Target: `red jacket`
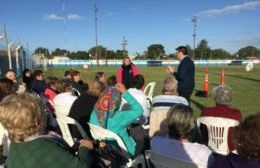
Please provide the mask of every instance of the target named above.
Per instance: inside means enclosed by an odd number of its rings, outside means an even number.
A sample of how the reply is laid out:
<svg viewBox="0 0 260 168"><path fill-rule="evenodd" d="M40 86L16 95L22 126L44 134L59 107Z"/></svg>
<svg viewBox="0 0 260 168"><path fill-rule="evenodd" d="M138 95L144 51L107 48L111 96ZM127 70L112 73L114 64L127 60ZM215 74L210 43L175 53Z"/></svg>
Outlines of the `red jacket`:
<svg viewBox="0 0 260 168"><path fill-rule="evenodd" d="M48 100L53 101L53 100L57 94L55 91L49 88L46 88L44 94L44 95Z"/></svg>
<svg viewBox="0 0 260 168"><path fill-rule="evenodd" d="M206 108L203 109L201 113L201 117L207 116L214 117L220 117L232 119L236 120L240 122L242 120L242 116L240 111L237 109L232 108L226 105L221 105L219 104L214 107ZM205 125L201 125L200 129L201 129L202 142L206 145L208 144L208 136L207 129ZM234 129L230 128L228 134L228 142L229 150L231 151L235 149L233 142L233 130Z"/></svg>
<svg viewBox="0 0 260 168"><path fill-rule="evenodd" d="M122 83L123 75L122 77L123 73L123 68L121 67L120 66L117 78L117 82L120 83ZM137 68L133 63L131 67L132 68L133 74L133 76L135 76L139 74L139 72Z"/></svg>

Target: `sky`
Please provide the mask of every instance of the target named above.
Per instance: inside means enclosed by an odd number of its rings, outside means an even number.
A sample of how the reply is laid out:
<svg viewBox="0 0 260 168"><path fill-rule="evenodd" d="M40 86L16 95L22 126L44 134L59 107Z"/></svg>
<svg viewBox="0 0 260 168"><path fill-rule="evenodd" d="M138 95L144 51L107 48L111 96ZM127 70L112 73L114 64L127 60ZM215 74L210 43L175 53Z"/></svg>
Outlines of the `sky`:
<svg viewBox="0 0 260 168"><path fill-rule="evenodd" d="M96 3L98 10L97 14L98 18L98 43L112 50L122 49L122 41L124 35L128 44L126 47L130 54L143 53L150 44L163 44L167 53L173 53L176 47L188 44L193 46L193 25L190 19L195 16L198 17L196 42L206 38L211 49L222 48L232 53L236 52L240 48L249 45L253 45L260 48L260 0L206 0L119 0L0 0L1 7L0 14L0 35L3 34L3 26L6 26L9 42L14 41L24 44L28 43L30 51L40 46L49 48L51 50L58 48L64 48L72 51L83 50L88 50L95 45L94 6ZM0 39L0 44L5 45L4 41Z"/></svg>

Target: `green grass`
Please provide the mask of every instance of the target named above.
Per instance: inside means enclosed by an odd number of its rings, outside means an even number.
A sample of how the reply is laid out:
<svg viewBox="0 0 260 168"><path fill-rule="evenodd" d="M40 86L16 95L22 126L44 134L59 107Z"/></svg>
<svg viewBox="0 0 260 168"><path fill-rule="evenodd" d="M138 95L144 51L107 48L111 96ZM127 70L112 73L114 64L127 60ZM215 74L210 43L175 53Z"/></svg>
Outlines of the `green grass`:
<svg viewBox="0 0 260 168"><path fill-rule="evenodd" d="M257 112L260 112L260 66L254 68L252 72L246 72L243 66L232 67L227 65L225 68L225 84L230 86L234 92L234 97L232 105L234 107L240 109L244 117ZM215 106L214 101L211 95L211 91L213 87L220 84L221 67L209 67L209 86L210 94L208 98L201 98L195 96L195 91L193 92L191 105L197 117L200 113L203 107ZM140 72L144 75L147 83L153 81L157 82L154 95L161 94L161 90L163 81L167 76L164 70L164 67L148 67L150 68L142 67L144 68L139 68ZM75 68L81 72L82 79L85 81L89 81L93 79L96 72L100 71L104 71L106 76L107 77L114 74L117 76L118 68L106 67L102 67L98 68L92 68L86 71L80 68ZM201 90L203 86L204 74L205 67L197 67L195 79L196 83L195 90ZM65 70L69 68L48 68L45 76L54 76L62 78Z"/></svg>

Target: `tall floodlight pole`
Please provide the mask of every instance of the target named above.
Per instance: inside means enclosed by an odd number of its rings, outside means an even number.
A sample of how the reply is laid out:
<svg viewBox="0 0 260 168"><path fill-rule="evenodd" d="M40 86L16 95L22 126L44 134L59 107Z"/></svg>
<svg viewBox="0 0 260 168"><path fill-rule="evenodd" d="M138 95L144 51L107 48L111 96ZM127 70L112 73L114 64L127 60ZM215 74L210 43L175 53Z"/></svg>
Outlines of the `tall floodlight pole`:
<svg viewBox="0 0 260 168"><path fill-rule="evenodd" d="M96 3L94 7L95 21L95 38L96 42L95 55L97 63L97 66L99 66L99 62L98 47L98 40L97 25L97 19L98 21L97 16L98 9Z"/></svg>
<svg viewBox="0 0 260 168"><path fill-rule="evenodd" d="M6 44L8 59L9 57L9 68L11 69L12 66L10 60L11 59L9 55L10 55L9 52L9 48L8 47L9 43L8 42L7 33L5 25L4 26L4 35Z"/></svg>
<svg viewBox="0 0 260 168"><path fill-rule="evenodd" d="M19 75L20 75L20 71L19 58L20 54L21 56L20 49L23 47L20 45L19 44L17 48L16 46L15 52L16 51L15 53L16 57L16 74Z"/></svg>
<svg viewBox="0 0 260 168"><path fill-rule="evenodd" d="M12 42L7 45L7 49L9 64L9 69L12 69L12 56L11 49L12 45L16 42Z"/></svg>
<svg viewBox="0 0 260 168"><path fill-rule="evenodd" d="M192 19L193 27L193 60L195 57L195 53L196 39L196 32L197 22L197 18L195 15Z"/></svg>
<svg viewBox="0 0 260 168"><path fill-rule="evenodd" d="M126 41L125 36L123 36L122 46L123 48L123 56L126 57L126 52L127 40Z"/></svg>

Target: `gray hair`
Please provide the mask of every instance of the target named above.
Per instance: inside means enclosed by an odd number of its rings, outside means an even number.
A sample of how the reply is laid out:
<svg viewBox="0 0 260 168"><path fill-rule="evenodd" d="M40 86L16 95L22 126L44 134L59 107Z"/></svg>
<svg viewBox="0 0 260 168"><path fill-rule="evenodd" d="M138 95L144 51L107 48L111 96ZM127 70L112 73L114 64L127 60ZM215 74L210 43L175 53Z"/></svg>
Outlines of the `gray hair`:
<svg viewBox="0 0 260 168"><path fill-rule="evenodd" d="M170 92L174 94L177 92L178 81L174 78L173 77L169 77L165 79L164 82L162 90L163 93L168 92Z"/></svg>
<svg viewBox="0 0 260 168"><path fill-rule="evenodd" d="M225 85L220 85L214 88L213 89L213 93L214 99L217 104L230 105L231 105L232 100L233 96L233 92L232 92L231 88Z"/></svg>

